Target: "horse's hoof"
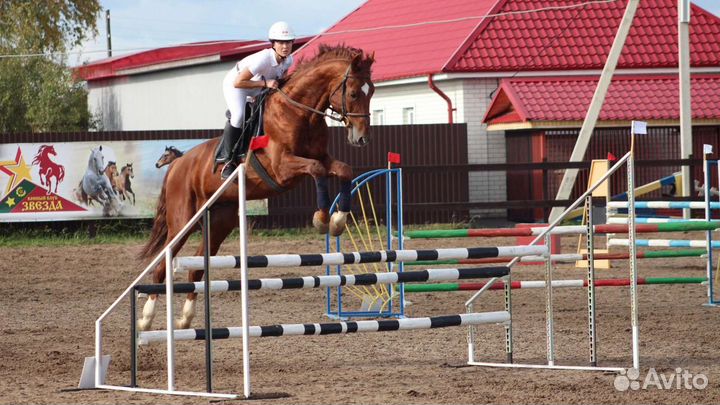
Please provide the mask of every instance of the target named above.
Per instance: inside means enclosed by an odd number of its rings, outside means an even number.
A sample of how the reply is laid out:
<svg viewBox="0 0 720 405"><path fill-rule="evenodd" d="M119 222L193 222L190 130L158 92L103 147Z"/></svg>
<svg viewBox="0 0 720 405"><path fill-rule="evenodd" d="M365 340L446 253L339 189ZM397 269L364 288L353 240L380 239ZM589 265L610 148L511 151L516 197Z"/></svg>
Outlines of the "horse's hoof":
<svg viewBox="0 0 720 405"><path fill-rule="evenodd" d="M175 329L188 329L190 326L190 321L187 320L183 318L180 318L175 320Z"/></svg>
<svg viewBox="0 0 720 405"><path fill-rule="evenodd" d="M344 232L346 225L347 217L347 213L337 212L332 215L330 222L329 232L331 236L340 236Z"/></svg>
<svg viewBox="0 0 720 405"><path fill-rule="evenodd" d="M152 321L150 320L139 319L137 322L136 326L139 331L147 331L150 329Z"/></svg>
<svg viewBox="0 0 720 405"><path fill-rule="evenodd" d="M324 234L328 233L329 227L329 221L330 221L328 213L325 211L319 210L314 213L312 222L314 227L320 234Z"/></svg>

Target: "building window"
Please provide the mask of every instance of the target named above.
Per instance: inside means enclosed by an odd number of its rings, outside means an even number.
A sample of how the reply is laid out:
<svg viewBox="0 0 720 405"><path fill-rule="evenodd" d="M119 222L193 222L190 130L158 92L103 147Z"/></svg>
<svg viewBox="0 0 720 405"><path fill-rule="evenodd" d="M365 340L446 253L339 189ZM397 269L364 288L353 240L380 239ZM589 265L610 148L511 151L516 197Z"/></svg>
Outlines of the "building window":
<svg viewBox="0 0 720 405"><path fill-rule="evenodd" d="M415 123L414 116L414 107L406 107L405 109L404 107L402 111L403 115L403 124L408 125L413 124Z"/></svg>
<svg viewBox="0 0 720 405"><path fill-rule="evenodd" d="M372 125L384 125L384 110L373 110L372 113Z"/></svg>

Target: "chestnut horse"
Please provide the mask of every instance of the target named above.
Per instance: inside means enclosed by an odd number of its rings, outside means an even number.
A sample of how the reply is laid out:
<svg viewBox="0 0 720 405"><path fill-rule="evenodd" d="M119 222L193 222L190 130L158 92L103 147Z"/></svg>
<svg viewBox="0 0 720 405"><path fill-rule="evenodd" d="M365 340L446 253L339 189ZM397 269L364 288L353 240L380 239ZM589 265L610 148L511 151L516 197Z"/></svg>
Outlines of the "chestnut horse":
<svg viewBox="0 0 720 405"><path fill-rule="evenodd" d="M350 197L352 170L349 165L333 158L328 152L328 130L325 111L330 108L340 115L331 117L346 124L349 145L362 146L369 142L369 103L375 89L371 80L371 68L374 58L357 49L342 46L334 47L321 46L317 55L312 59L301 63L280 89L269 95L265 103L264 128L268 141L267 145L250 153L246 181L247 200L269 198L295 186L308 174L315 179L318 195L318 209L313 216L313 225L322 233L340 234L344 230L346 217L350 209ZM219 173L213 171L214 158L219 138L214 138L195 147L171 164L165 177L150 238L140 254L140 258L149 260L157 255L179 232L222 183ZM237 185L232 185L210 210L209 255L216 254L222 242L238 224ZM341 201L338 212L330 218L328 212L330 204L327 187L327 176L337 176L341 181ZM154 316L157 295L150 295L137 324L140 330L149 330ZM178 329L188 328L194 316L196 294L188 294L182 313L182 318L175 321ZM154 269L153 282L158 283L164 282L166 270L163 261ZM200 281L204 271L193 271L188 274L189 281ZM176 255L187 239L187 234L172 250ZM253 158L264 167L265 174L258 174L258 169L252 163ZM201 245L195 254L202 257L205 248ZM203 231L198 223L195 229Z"/></svg>

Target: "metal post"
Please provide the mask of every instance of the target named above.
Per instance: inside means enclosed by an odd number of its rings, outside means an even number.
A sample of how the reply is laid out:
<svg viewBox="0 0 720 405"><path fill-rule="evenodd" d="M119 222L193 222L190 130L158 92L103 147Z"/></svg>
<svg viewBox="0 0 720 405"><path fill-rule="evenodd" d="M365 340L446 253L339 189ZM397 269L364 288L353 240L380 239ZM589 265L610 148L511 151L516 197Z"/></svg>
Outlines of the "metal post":
<svg viewBox="0 0 720 405"><path fill-rule="evenodd" d="M209 270L210 250L210 210L206 209L203 215L203 221L204 267L204 290L205 324L205 355L206 377L206 390L208 393L212 392L212 380L213 376L212 369L212 330L211 321L210 298L210 274Z"/></svg>
<svg viewBox="0 0 720 405"><path fill-rule="evenodd" d="M400 251L404 249L403 218L403 192L402 169L397 167L396 171L397 193L396 191L397 219L398 242L397 247ZM404 289L404 284L400 284L400 316L404 317L405 300ZM404 272L404 264L402 261L399 265L399 272Z"/></svg>
<svg viewBox="0 0 720 405"><path fill-rule="evenodd" d="M546 298L546 329L547 359L549 367L554 365L554 330L552 284L553 274L551 254L545 260L545 276ZM545 244L548 248L548 252L552 252L552 243L551 234L549 233L545 235Z"/></svg>
<svg viewBox="0 0 720 405"><path fill-rule="evenodd" d="M112 57L111 31L111 26L110 11L108 8L106 11L106 29L107 51L107 56L108 58Z"/></svg>
<svg viewBox="0 0 720 405"><path fill-rule="evenodd" d="M175 364L175 351L174 328L174 321L173 300L174 296L172 257L172 252L171 248L166 248L165 253L165 273L166 295L166 320L167 342L167 365L168 391L175 391L175 382L174 378Z"/></svg>
<svg viewBox="0 0 720 405"><path fill-rule="evenodd" d="M136 326L137 322L136 306L137 298L137 291L134 287L129 297L130 301L130 384L129 386L133 388L137 387L137 330Z"/></svg>
<svg viewBox="0 0 720 405"><path fill-rule="evenodd" d="M96 387L101 384L102 356L102 332L101 321L99 318L95 323L95 368L94 373L95 377L94 382Z"/></svg>
<svg viewBox="0 0 720 405"><path fill-rule="evenodd" d="M503 277L504 287L504 307L510 316L510 318L505 326L505 343L507 363L513 364L513 346L512 323L512 304L511 297L512 293L511 278L511 271L507 276Z"/></svg>
<svg viewBox="0 0 720 405"><path fill-rule="evenodd" d="M588 309L588 322L590 365L594 367L597 366L596 315L595 284L594 253L594 229L592 196L588 196L586 202L588 216L587 227L587 287Z"/></svg>
<svg viewBox="0 0 720 405"><path fill-rule="evenodd" d="M636 253L635 214L634 159L635 122L633 122L631 133L631 142L630 155L627 164L628 198L628 227L630 276L631 314L632 342L632 348L633 368L639 369L639 337L638 314L637 281L638 281Z"/></svg>
<svg viewBox="0 0 720 405"><path fill-rule="evenodd" d="M706 233L706 250L707 254L706 267L706 274L708 282L707 287L708 305L713 305L713 282L712 278L713 274L712 263L713 263L712 250L712 231L708 230ZM711 198L710 196L711 192L711 188L710 184L711 180L710 167L709 168L710 163L707 159L707 154L703 152L704 199L705 205L705 221L711 221L712 219L710 206Z"/></svg>
<svg viewBox="0 0 720 405"><path fill-rule="evenodd" d="M682 159L689 159L692 154L692 124L691 101L690 56L690 0L678 0L678 66L679 70L680 116L680 150ZM682 196L687 197L692 195L691 169L688 165L681 166L682 178ZM684 218L690 218L691 210L686 208L683 212Z"/></svg>
<svg viewBox="0 0 720 405"><path fill-rule="evenodd" d="M241 272L241 292L243 340L243 382L244 396L249 399L251 394L250 375L249 326L248 299L247 237L246 208L246 190L245 175L246 167L243 163L237 171L238 175L238 203L240 250Z"/></svg>

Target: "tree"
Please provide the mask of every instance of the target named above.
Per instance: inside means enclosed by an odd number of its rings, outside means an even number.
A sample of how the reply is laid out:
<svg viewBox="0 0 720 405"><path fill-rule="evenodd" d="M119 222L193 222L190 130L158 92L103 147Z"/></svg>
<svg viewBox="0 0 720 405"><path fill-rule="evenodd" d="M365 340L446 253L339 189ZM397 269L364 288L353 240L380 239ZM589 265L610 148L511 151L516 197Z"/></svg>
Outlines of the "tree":
<svg viewBox="0 0 720 405"><path fill-rule="evenodd" d="M81 44L84 39L96 35L96 20L101 8L98 0L58 0L46 1L16 0L0 0L0 132L43 131L61 131L84 130L92 125L92 117L87 108L87 93L82 84L75 82L65 60L64 53L68 48Z"/></svg>

